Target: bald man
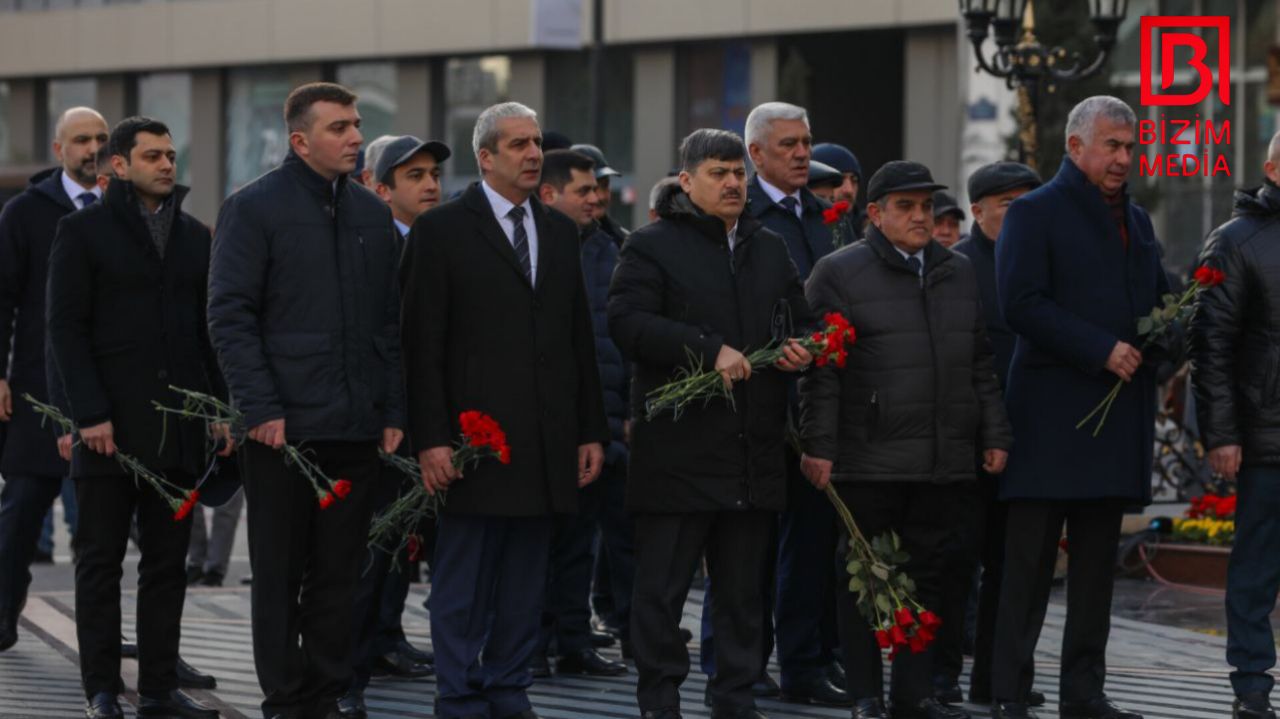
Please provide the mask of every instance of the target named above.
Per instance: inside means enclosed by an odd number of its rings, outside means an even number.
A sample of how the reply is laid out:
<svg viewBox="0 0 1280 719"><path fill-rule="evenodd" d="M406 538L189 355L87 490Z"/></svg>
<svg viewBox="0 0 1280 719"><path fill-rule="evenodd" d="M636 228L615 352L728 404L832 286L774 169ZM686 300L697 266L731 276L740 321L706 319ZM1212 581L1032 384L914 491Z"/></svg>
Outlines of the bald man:
<svg viewBox="0 0 1280 719"><path fill-rule="evenodd" d="M29 570L44 517L68 472L68 465L59 455L53 429L42 424L22 395L29 393L41 402L48 399L44 361L46 273L50 249L59 219L100 199L102 193L97 184L95 155L108 140L108 127L101 114L87 107L66 110L57 122L52 150L60 165L33 176L27 189L4 206L0 216L0 359L13 357L0 367L0 431L0 472L6 480L0 496L0 652L17 642L17 622L31 579Z"/></svg>

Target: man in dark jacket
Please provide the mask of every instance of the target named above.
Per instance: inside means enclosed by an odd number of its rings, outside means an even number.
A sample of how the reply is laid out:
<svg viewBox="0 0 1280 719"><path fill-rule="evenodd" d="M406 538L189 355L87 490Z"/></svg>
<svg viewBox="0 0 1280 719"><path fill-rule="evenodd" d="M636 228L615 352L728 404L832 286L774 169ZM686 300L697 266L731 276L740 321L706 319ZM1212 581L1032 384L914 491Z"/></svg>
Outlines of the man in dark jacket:
<svg viewBox="0 0 1280 719"><path fill-rule="evenodd" d="M631 232L609 215L612 198L611 182L613 177L621 177L622 173L610 166L600 148L590 144L574 144L569 149L584 155L592 160L595 168L594 172L597 183L595 208L593 212L593 217L600 229L612 238L620 248Z"/></svg>
<svg viewBox="0 0 1280 719"><path fill-rule="evenodd" d="M375 195L349 183L361 142L355 95L338 85L317 83L297 87L286 100L284 116L292 149L282 164L233 194L222 206L216 227L209 281L209 325L221 367L250 438L242 454L253 576L252 602L255 661L267 716L324 716L344 693L351 677L351 630L355 586L365 552L371 508L368 494L379 473L378 451L395 452L403 436L404 417L395 280L398 242L390 211ZM305 443L312 460L329 479L349 479L351 494L323 510L311 482L279 452L286 442Z"/></svg>
<svg viewBox="0 0 1280 719"><path fill-rule="evenodd" d="M782 699L793 702L829 705L848 705L843 676L833 656L839 639L835 629L835 589L831 569L837 540L835 511L830 502L809 484L799 470L799 455L788 445L787 508L779 518L775 575L769 583L769 599L776 597L776 635ZM802 283L807 280L814 263L834 250L832 228L824 221L824 210L831 206L808 189L812 141L807 114L803 107L772 101L754 108L746 120L746 143L757 172L751 180L747 195L747 212L784 239ZM766 616L766 660L772 647L774 616ZM799 412L793 381L790 411L793 418Z"/></svg>
<svg viewBox="0 0 1280 719"><path fill-rule="evenodd" d="M624 355L633 361L632 414L643 417L646 394L672 380L680 368L721 372L732 401L719 398L689 406L678 419L668 413L637 423L633 429L626 503L636 522L636 573L631 635L639 678L637 697L645 719L674 719L680 716L679 687L687 675L690 661L678 623L693 573L704 553L717 598L710 613L717 643L716 671L709 681L713 718L759 719L750 687L763 673L764 570L776 515L787 503L784 439L789 382L781 372L805 368L811 357L794 341L777 367L753 370L743 353L790 337L810 322L810 314L784 241L745 211L745 147L736 133L706 129L693 132L681 145L681 191L659 207L661 219L633 233L624 247L609 293L610 332Z"/></svg>
<svg viewBox="0 0 1280 719"><path fill-rule="evenodd" d="M598 527L602 533L610 531L609 520L623 523L616 531L626 532L629 523L622 505L622 480L614 469L626 459L623 431L626 376L620 355L607 334L606 305L608 284L617 260L617 247L612 237L600 229L593 216L596 207L597 187L592 158L575 151L565 149L548 151L544 157L539 197L546 206L564 214L574 221L580 232L584 280L593 320L597 366L600 370L603 399L612 437L608 447L600 479L580 492L580 513L556 516L550 559L542 632L531 667L535 678L550 675L547 653L554 640L557 673L615 676L627 673L626 664L605 658L593 648L589 597L594 563L593 549ZM627 581L632 561L626 557L618 567L620 581ZM602 496L606 479L616 485L608 497ZM604 507L603 502L616 497L618 507ZM629 591L621 599L629 601Z"/></svg>
<svg viewBox="0 0 1280 719"><path fill-rule="evenodd" d="M1018 336L1006 384L1008 409L1017 443L1000 487L1000 499L1009 501L1004 579L1000 597L992 671L993 715L1009 719L1033 716L1027 708L1034 652L1045 614L1062 528L1066 523L1070 556L1068 609L1069 632L1063 637L1060 713L1066 719L1136 719L1139 715L1116 708L1104 695L1106 643L1109 631L1115 556L1124 507L1150 502L1155 416L1155 376L1137 349L1136 318L1148 314L1169 289L1147 212L1129 200L1125 188L1134 146L1135 115L1121 99L1096 95L1081 102L1069 114L1066 131L1068 152L1054 180L1015 201L1008 210L996 249L997 288L1003 316ZM1118 377L1126 382L1097 437L1091 424L1075 427L1112 388Z"/></svg>
<svg viewBox="0 0 1280 719"><path fill-rule="evenodd" d="M1012 438L988 344L976 276L968 260L932 240L932 191L941 188L922 164L897 160L882 167L868 182L870 224L867 238L820 261L805 289L815 313L840 312L854 325L857 336L845 368L830 366L813 370L801 380L803 464L806 476L821 490L833 481L864 535L870 538L896 531L910 560L903 570L917 583L916 599L927 608L937 606L943 567L957 517L971 510L976 452L982 450L983 470L995 475L1003 470ZM842 648L855 719L883 718L881 650L851 597L843 591L849 579L841 561L836 584L843 589L838 605ZM899 654L892 666L893 719L960 719L968 715L933 698L930 667L931 651Z"/></svg>
<svg viewBox="0 0 1280 719"><path fill-rule="evenodd" d="M1237 482L1236 534L1229 565L1226 604L1228 627L1227 660L1235 669L1230 678L1236 697L1233 719L1275 719L1269 696L1275 682L1269 671L1277 662L1270 617L1280 585L1276 556L1280 550L1280 355L1275 339L1280 329L1280 133L1272 138L1264 167L1265 179L1262 187L1236 193L1233 217L1209 236L1200 262L1226 274L1223 283L1202 293L1192 317L1188 339L1199 426L1214 472Z"/></svg>
<svg viewBox="0 0 1280 719"><path fill-rule="evenodd" d="M843 174L844 182L834 190L833 202L845 201L850 204L849 222L858 238L862 236L866 222L865 209L859 207L857 201L861 184L864 178L860 163L854 154L846 147L833 143L820 143L813 146L812 159L835 168Z"/></svg>
<svg viewBox="0 0 1280 719"><path fill-rule="evenodd" d="M47 300L47 329L59 385L81 442L74 447L70 467L81 509L77 526L76 623L88 717L120 717L120 578L131 525L136 513L140 551L138 602L146 616L138 623L140 716L217 717L217 712L195 703L178 690L177 661L186 578L184 564L190 533L190 518L176 519L169 503L150 485L135 478L116 457L117 448L176 486L191 489L206 466L207 429L194 421L166 426L153 401L176 407L181 400L169 385L225 395L205 326L205 292L210 240L207 228L179 209L188 189L175 184L174 146L167 127L153 119L135 117L124 120L111 132L111 161L117 177L109 183L104 200L61 220L50 255Z"/></svg>
<svg viewBox="0 0 1280 719"><path fill-rule="evenodd" d="M540 624L554 515L576 511L579 489L593 483L600 471L608 438L588 304L582 278L579 233L574 222L531 197L539 185L542 157L540 132L534 111L514 101L489 107L478 117L472 145L483 177L460 197L418 217L411 232L400 272L404 296L403 332L411 435L428 492L449 491L439 523L429 608L437 674L436 714L444 719L485 716L495 719L535 718L526 691L531 682L528 667ZM451 463L462 411L486 412L503 427L510 449L510 464L486 459L460 473Z"/></svg>
<svg viewBox="0 0 1280 719"><path fill-rule="evenodd" d="M970 687L970 700L976 703L990 704L990 678L991 652L1003 565L1005 505L997 500L998 480L978 469L979 480L973 487L979 496L973 512L962 517L954 547L957 551L947 567L939 613L943 621L934 649L934 679L937 698L949 704L963 701L958 682L963 666L967 610L974 585L973 572L980 564L982 568ZM1041 184L1039 176L1028 166L1014 162L998 162L981 167L968 178L968 189L974 220L969 236L951 248L970 259L978 283L987 336L993 349L995 372L1003 390L1016 339L1001 315L996 292L995 244L1009 203ZM1043 695L1039 695L1031 704L1043 703Z"/></svg>
<svg viewBox="0 0 1280 719"><path fill-rule="evenodd" d="M0 370L0 473L6 478L0 497L0 652L17 642L17 623L31 579L29 570L45 515L58 494L69 467L57 453L55 428L41 420L22 396L29 393L39 401L48 401L45 367L45 301L48 258L59 219L97 200L102 196L96 185L95 156L107 142L108 128L100 114L88 108L75 108L64 113L56 125L53 149L62 167L36 174L27 190L7 203L0 215Z"/></svg>

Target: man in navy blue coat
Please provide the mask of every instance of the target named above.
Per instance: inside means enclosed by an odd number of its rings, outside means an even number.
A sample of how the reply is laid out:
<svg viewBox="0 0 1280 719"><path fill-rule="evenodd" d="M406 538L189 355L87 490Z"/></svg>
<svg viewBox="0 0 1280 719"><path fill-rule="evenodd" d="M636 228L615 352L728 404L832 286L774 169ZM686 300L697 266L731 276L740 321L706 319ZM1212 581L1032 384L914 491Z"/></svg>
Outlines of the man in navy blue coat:
<svg viewBox="0 0 1280 719"><path fill-rule="evenodd" d="M1005 394L1016 442L1001 484L1000 498L1009 502L1004 576L991 677L995 717L1026 719L1031 680L1029 669L1045 614L1062 527L1066 523L1070 562L1068 572L1068 631L1063 642L1059 702L1063 719L1142 719L1111 704L1103 692L1114 560L1124 508L1149 502L1155 407L1155 372L1137 348L1136 318L1148 314L1169 290L1150 218L1126 193L1126 180L1132 164L1136 120L1132 109L1116 98L1096 95L1080 103L1069 114L1066 131L1068 154L1052 181L1011 204L996 246L997 289L1004 317L1017 337ZM1108 392L1118 377L1126 383L1096 438L1092 423L1079 430L1075 426Z"/></svg>

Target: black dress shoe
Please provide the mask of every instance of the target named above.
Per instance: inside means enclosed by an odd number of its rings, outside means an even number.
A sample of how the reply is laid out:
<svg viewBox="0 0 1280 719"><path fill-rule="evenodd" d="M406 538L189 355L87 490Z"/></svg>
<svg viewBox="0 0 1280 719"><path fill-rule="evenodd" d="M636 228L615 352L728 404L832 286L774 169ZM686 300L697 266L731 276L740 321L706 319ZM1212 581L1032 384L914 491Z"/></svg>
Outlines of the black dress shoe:
<svg viewBox="0 0 1280 719"><path fill-rule="evenodd" d="M864 698L853 702L852 719L887 719L889 715L885 710L881 699L877 698Z"/></svg>
<svg viewBox="0 0 1280 719"><path fill-rule="evenodd" d="M1037 719L1037 715L1031 712L1027 704L1012 702L997 702L992 705L992 719Z"/></svg>
<svg viewBox="0 0 1280 719"><path fill-rule="evenodd" d="M847 692L834 684L823 672L806 681L797 683L783 687L780 693L781 700L789 703L812 704L823 706L851 706L852 702Z"/></svg>
<svg viewBox="0 0 1280 719"><path fill-rule="evenodd" d="M337 714L344 719L367 719L367 707L365 703L363 690L353 688L337 702Z"/></svg>
<svg viewBox="0 0 1280 719"><path fill-rule="evenodd" d="M86 701L85 718L90 719L122 719L124 715L116 695L108 692L99 692Z"/></svg>
<svg viewBox="0 0 1280 719"><path fill-rule="evenodd" d="M1276 719L1276 715L1266 694L1256 693L1240 696L1234 701L1232 719Z"/></svg>
<svg viewBox="0 0 1280 719"><path fill-rule="evenodd" d="M560 656L556 663L556 673L561 674L596 676L620 676L627 673L628 669L625 663L608 659L592 649L584 649L576 652Z"/></svg>
<svg viewBox="0 0 1280 719"><path fill-rule="evenodd" d="M214 570L204 574L200 581L200 585L208 587L222 587L226 576L221 572Z"/></svg>
<svg viewBox="0 0 1280 719"><path fill-rule="evenodd" d="M779 696L780 692L779 684L766 672L751 685L751 691L753 696L757 698L767 698Z"/></svg>
<svg viewBox="0 0 1280 719"><path fill-rule="evenodd" d="M946 705L933 698L927 698L913 705L901 705L895 702L892 708L892 719L970 719L970 714L959 708Z"/></svg>
<svg viewBox="0 0 1280 719"><path fill-rule="evenodd" d="M642 719L683 719L679 708L665 708L663 709L645 711L641 714Z"/></svg>
<svg viewBox="0 0 1280 719"><path fill-rule="evenodd" d="M1081 702L1065 702L1060 704L1059 711L1061 719L1143 719L1141 714L1121 709L1104 696Z"/></svg>
<svg viewBox="0 0 1280 719"><path fill-rule="evenodd" d="M418 649L411 644L405 639L401 639L396 645L396 649L403 655L408 657L417 663L426 664L434 664L434 653Z"/></svg>
<svg viewBox="0 0 1280 719"><path fill-rule="evenodd" d="M713 709L711 713L711 719L767 719L767 717L757 709L753 707L747 708Z"/></svg>
<svg viewBox="0 0 1280 719"><path fill-rule="evenodd" d="M535 679L543 679L551 677L552 673L549 660L544 654L538 652L530 659L529 669L531 676Z"/></svg>
<svg viewBox="0 0 1280 719"><path fill-rule="evenodd" d="M216 688L217 684L216 678L196 669L179 657L176 669L180 688L186 688L211 690Z"/></svg>
<svg viewBox="0 0 1280 719"><path fill-rule="evenodd" d="M154 697L140 696L137 712L137 717L158 717L192 719L216 719L221 715L218 711L207 707L193 700L180 691L176 690L163 697Z"/></svg>
<svg viewBox="0 0 1280 719"><path fill-rule="evenodd" d="M417 679L431 676L434 672L434 668L429 665L418 663L397 651L374 657L371 663L372 672L376 675L404 679Z"/></svg>
<svg viewBox="0 0 1280 719"><path fill-rule="evenodd" d="M935 679L934 690L934 698L944 704L960 704L964 702L963 693L958 683L954 682L949 684L945 682L937 682Z"/></svg>
<svg viewBox="0 0 1280 719"><path fill-rule="evenodd" d="M847 686L847 679L845 670L842 663L838 660L834 660L826 666L826 674L833 685L843 688Z"/></svg>
<svg viewBox="0 0 1280 719"><path fill-rule="evenodd" d="M614 646L617 641L615 636L608 633L590 630L590 643L597 648L605 648Z"/></svg>

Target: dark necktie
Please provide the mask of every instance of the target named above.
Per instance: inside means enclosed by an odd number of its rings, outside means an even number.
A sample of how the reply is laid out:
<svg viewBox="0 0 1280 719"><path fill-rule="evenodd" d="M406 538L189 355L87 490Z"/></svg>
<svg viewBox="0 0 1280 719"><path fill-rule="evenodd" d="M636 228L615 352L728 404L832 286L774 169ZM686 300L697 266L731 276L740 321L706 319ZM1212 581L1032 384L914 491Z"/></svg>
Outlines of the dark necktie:
<svg viewBox="0 0 1280 719"><path fill-rule="evenodd" d="M908 265L914 273L915 273L919 276L921 274L922 264L919 258L915 256L909 256L906 260Z"/></svg>
<svg viewBox="0 0 1280 719"><path fill-rule="evenodd" d="M785 196L777 203L793 217L796 217L797 200L792 196Z"/></svg>
<svg viewBox="0 0 1280 719"><path fill-rule="evenodd" d="M510 210L507 216L515 224L512 238L513 248L527 280L532 284L532 275L527 233L523 223L525 208L517 205Z"/></svg>
<svg viewBox="0 0 1280 719"><path fill-rule="evenodd" d="M85 192L77 196L77 198L81 203L81 208L87 207L92 204L98 199L96 194L89 192Z"/></svg>

